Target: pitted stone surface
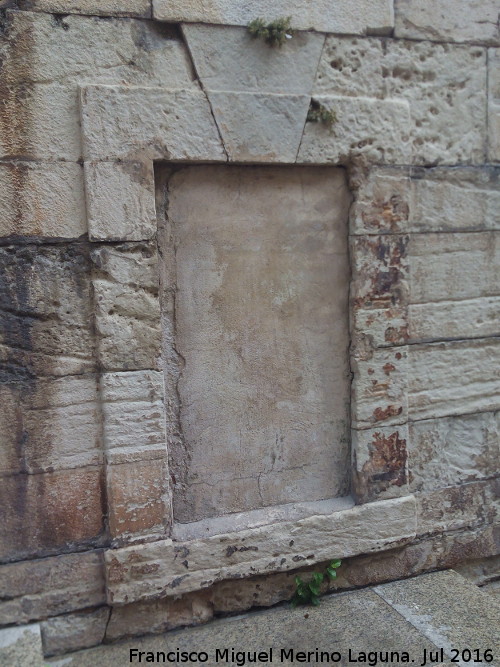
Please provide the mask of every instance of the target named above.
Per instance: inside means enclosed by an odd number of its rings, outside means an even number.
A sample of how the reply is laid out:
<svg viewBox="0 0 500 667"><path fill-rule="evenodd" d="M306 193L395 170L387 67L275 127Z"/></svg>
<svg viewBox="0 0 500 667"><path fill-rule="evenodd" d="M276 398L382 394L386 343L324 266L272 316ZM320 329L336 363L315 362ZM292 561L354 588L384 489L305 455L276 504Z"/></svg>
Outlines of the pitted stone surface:
<svg viewBox="0 0 500 667"><path fill-rule="evenodd" d="M312 95L339 95L357 98L361 96L408 101L411 123L407 130L410 134L413 151L412 164L477 164L485 161L486 123L486 49L479 47L396 40L327 37ZM386 145L401 145L388 135ZM384 106L380 104L381 122L384 116ZM375 105L372 113L377 117Z"/></svg>
<svg viewBox="0 0 500 667"><path fill-rule="evenodd" d="M315 30L322 32L357 34L389 34L394 24L393 6L389 0L360 0L354 5L348 0L339 0L333 5L327 0L320 0L314 3L305 3L294 0L277 0L270 6L266 0L237 1L231 0L210 0L206 2L198 0L153 0L153 17L161 21L187 22L237 25L244 26L257 17L262 17L267 21L272 21L279 17L291 15L293 20L293 27L303 30Z"/></svg>
<svg viewBox="0 0 500 667"><path fill-rule="evenodd" d="M480 44L496 45L500 44L499 20L499 8L497 0L395 0L395 36L417 40L428 40L440 42L469 42Z"/></svg>
<svg viewBox="0 0 500 667"><path fill-rule="evenodd" d="M150 17L151 13L151 9L150 0L76 0L34 0L20 0L19 4L21 9L29 9L33 11L41 11L62 14L72 13L79 14L130 16Z"/></svg>

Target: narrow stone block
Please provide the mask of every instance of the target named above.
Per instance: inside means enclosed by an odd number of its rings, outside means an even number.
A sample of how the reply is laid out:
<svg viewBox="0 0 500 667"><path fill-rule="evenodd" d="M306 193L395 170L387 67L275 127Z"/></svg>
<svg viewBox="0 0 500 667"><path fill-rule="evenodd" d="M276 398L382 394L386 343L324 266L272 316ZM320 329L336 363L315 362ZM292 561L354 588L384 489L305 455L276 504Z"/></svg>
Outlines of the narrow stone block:
<svg viewBox="0 0 500 667"><path fill-rule="evenodd" d="M488 153L489 159L493 162L500 162L500 49L489 49L488 53Z"/></svg>
<svg viewBox="0 0 500 667"><path fill-rule="evenodd" d="M321 0L312 4L298 1L275 0L271 8L266 0L237 1L229 0L213 0L201 3L197 0L153 0L153 18L163 21L186 22L238 25L246 26L249 22L258 17L262 17L267 21L273 21L278 17L292 15L294 27L298 29L337 33L360 34L388 34L394 25L393 4L387 0L359 0L354 11L349 0L339 0L333 5L327 0Z"/></svg>
<svg viewBox="0 0 500 667"><path fill-rule="evenodd" d="M28 9L32 11L41 11L60 14L87 14L107 16L136 16L144 18L149 18L151 14L150 0L77 0L77 3L73 0L20 0L20 9Z"/></svg>
<svg viewBox="0 0 500 667"><path fill-rule="evenodd" d="M121 162L85 162L85 187L89 235L90 241L136 241L152 238L156 232L155 192L153 166L151 161L141 163Z"/></svg>

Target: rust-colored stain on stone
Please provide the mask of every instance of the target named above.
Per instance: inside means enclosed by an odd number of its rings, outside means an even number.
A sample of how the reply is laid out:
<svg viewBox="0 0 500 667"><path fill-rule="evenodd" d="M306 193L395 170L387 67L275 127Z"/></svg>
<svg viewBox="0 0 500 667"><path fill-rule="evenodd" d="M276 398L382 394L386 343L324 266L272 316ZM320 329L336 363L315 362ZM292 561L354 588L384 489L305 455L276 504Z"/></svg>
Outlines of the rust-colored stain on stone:
<svg viewBox="0 0 500 667"><path fill-rule="evenodd" d="M394 232L398 230L399 223L407 221L409 216L409 205L400 195L394 194L389 199L381 200L379 199L374 201L369 212L362 212L362 218L367 228L378 229Z"/></svg>
<svg viewBox="0 0 500 667"><path fill-rule="evenodd" d="M399 430L388 435L379 431L375 431L369 446L370 459L363 465L361 472L358 476L357 494L365 500L372 500L392 486L400 487L407 483L406 465L407 455L406 439L400 437Z"/></svg>
<svg viewBox="0 0 500 667"><path fill-rule="evenodd" d="M392 417L400 415L402 412L402 406L389 405L385 409L379 408L381 407L376 408L373 414L374 420L377 422L385 420Z"/></svg>

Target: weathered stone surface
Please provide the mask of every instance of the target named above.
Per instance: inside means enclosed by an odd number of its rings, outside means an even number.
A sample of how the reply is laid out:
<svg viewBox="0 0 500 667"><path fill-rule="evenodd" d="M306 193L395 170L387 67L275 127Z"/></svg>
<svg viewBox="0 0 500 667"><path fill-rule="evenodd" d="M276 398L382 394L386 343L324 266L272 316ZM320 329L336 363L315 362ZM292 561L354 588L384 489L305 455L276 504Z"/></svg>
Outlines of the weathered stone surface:
<svg viewBox="0 0 500 667"><path fill-rule="evenodd" d="M168 470L166 448L162 458L161 453L155 458L144 460L136 460L132 463L108 465L106 469L109 512L109 530L113 545L130 543L148 537L148 539L163 539L171 522L171 515Z"/></svg>
<svg viewBox="0 0 500 667"><path fill-rule="evenodd" d="M36 236L75 239L87 233L87 227L85 215L82 167L78 164L68 163L14 162L0 163L0 236Z"/></svg>
<svg viewBox="0 0 500 667"><path fill-rule="evenodd" d="M440 488L478 480L488 477L496 473L497 464L500 459L500 413L487 413L410 422L409 466L411 473L410 490L415 491L429 491Z"/></svg>
<svg viewBox="0 0 500 667"><path fill-rule="evenodd" d="M44 656L50 656L94 646L103 642L110 611L109 607L102 607L98 609L63 615L48 619L40 624Z"/></svg>
<svg viewBox="0 0 500 667"><path fill-rule="evenodd" d="M490 583L494 582L500 578L500 556L491 556L467 562L454 568L457 572L477 585L482 587Z"/></svg>
<svg viewBox="0 0 500 667"><path fill-rule="evenodd" d="M443 42L468 42L495 45L500 44L500 37L498 21L498 3L494 0L395 0L395 37Z"/></svg>
<svg viewBox="0 0 500 667"><path fill-rule="evenodd" d="M241 92L251 92L310 95L314 81L319 60L324 42L324 35L313 33L298 33L281 49L264 46L262 42L251 37L246 29L226 26L213 26L184 24L182 28L199 77L205 90Z"/></svg>
<svg viewBox="0 0 500 667"><path fill-rule="evenodd" d="M496 410L500 408L500 341L497 337L490 339L416 345L409 346L408 359L408 374L409 382L408 405L410 419L423 419Z"/></svg>
<svg viewBox="0 0 500 667"><path fill-rule="evenodd" d="M102 463L100 415L96 376L76 375L54 379L39 379L35 382L0 384L0 393L2 409L0 416L1 431L0 446L0 474L52 472L54 470L76 468Z"/></svg>
<svg viewBox="0 0 500 667"><path fill-rule="evenodd" d="M23 474L3 478L0 487L0 501L5 513L5 519L0 526L0 562L42 555L47 555L98 542L103 532L102 470L97 466L82 469L62 470L51 473Z"/></svg>
<svg viewBox="0 0 500 667"><path fill-rule="evenodd" d="M488 52L488 156L490 161L495 162L500 162L500 49L489 49Z"/></svg>
<svg viewBox="0 0 500 667"><path fill-rule="evenodd" d="M2 565L0 584L0 624L23 623L84 608L102 605L105 601L105 587L102 552L97 550Z"/></svg>
<svg viewBox="0 0 500 667"><path fill-rule="evenodd" d="M499 291L498 278L500 274L500 233L495 232L426 234L417 234L412 237L410 249L411 258L410 262L411 304L426 304L430 302L447 301L451 295L455 301L477 297L498 296Z"/></svg>
<svg viewBox="0 0 500 667"><path fill-rule="evenodd" d="M277 17L292 15L294 28L306 30L312 29L323 32L358 34L372 33L385 34L391 31L394 21L392 4L387 0L360 0L354 9L349 0L340 0L333 5L326 0L322 0L313 4L307 4L296 0L292 1L278 0L270 7L266 0L251 0L251 2L220 0L211 0L207 3L199 0L153 0L153 15L155 19L166 21L241 25L245 26L255 18L261 16L267 21L274 21Z"/></svg>
<svg viewBox="0 0 500 667"><path fill-rule="evenodd" d="M168 217L176 259L175 349L184 361L177 386L183 448L172 456L178 485L174 497L176 519L183 522L279 504L315 500L348 495L348 403L350 375L348 365L348 297L347 214L350 199L343 170L335 169L211 167L194 167L177 172L170 180Z"/></svg>
<svg viewBox="0 0 500 667"><path fill-rule="evenodd" d="M117 162L94 162L85 164L85 186L88 220L89 238L93 241L101 240L112 241L120 240L135 241L152 238L156 232L155 194L153 165L150 161L141 163Z"/></svg>
<svg viewBox="0 0 500 667"><path fill-rule="evenodd" d="M308 95L285 95L257 93L239 93L208 91L208 96L230 161L241 162L268 162L295 163L310 100Z"/></svg>
<svg viewBox="0 0 500 667"><path fill-rule="evenodd" d="M410 107L404 99L381 100L365 97L342 97L335 95L314 95L313 99L336 114L337 119L331 129L321 122L310 122L306 123L297 161L303 163L347 163L353 159L362 157L366 161L380 164L407 163L411 162L410 121Z"/></svg>
<svg viewBox="0 0 500 667"><path fill-rule="evenodd" d="M138 16L148 18L151 14L150 0L76 0L36 0L20 0L20 8L46 12L68 14L66 13L85 14L128 16Z"/></svg>
<svg viewBox="0 0 500 667"><path fill-rule="evenodd" d="M401 496L409 494L408 485L408 428L406 424L398 427L384 427L367 430L352 430L352 441L354 485L354 491L357 502L364 502Z"/></svg>
<svg viewBox="0 0 500 667"><path fill-rule="evenodd" d="M351 368L354 373L351 392L351 417L353 429L373 428L380 426L397 425L404 424L408 417L407 397L408 387L408 361L406 348L396 348L390 349L383 349L371 351L362 356L355 353L351 358Z"/></svg>
<svg viewBox="0 0 500 667"><path fill-rule="evenodd" d="M295 522L273 524L254 529L182 543L176 543L168 540L109 551L106 555L109 602L114 605L126 604L130 602L171 596L210 586L217 581L245 576L293 569L304 563L311 564L331 558L332 553L341 558L360 553L373 552L411 540L415 533L415 499L411 496L362 505L329 515L311 517Z"/></svg>
<svg viewBox="0 0 500 667"><path fill-rule="evenodd" d="M500 297L496 296L454 301L438 301L434 303L410 304L408 310L410 339L415 342L422 342L449 338L449 339L482 338L500 335ZM470 276L464 272L464 276Z"/></svg>
<svg viewBox="0 0 500 667"><path fill-rule="evenodd" d="M202 91L174 89L113 86L84 86L81 92L81 107L84 154L87 160L124 159L132 162L158 158L170 160L202 160L225 161L226 157L219 136L206 96Z"/></svg>
<svg viewBox="0 0 500 667"><path fill-rule="evenodd" d="M158 273L157 252L155 244L134 244L115 245L112 249L105 246L97 247L91 251L91 257L94 267L92 274L92 281L94 292L96 333L98 358L102 367L107 370L153 369L158 367L161 350L161 328L158 289L159 278Z"/></svg>
<svg viewBox="0 0 500 667"><path fill-rule="evenodd" d="M168 598L147 603L138 603L112 608L110 621L106 633L106 641L113 641L127 637L161 633L180 626L189 626L196 625L209 621L213 616L213 606L209 597L209 591L198 591L192 594L187 594L177 599Z"/></svg>
<svg viewBox="0 0 500 667"><path fill-rule="evenodd" d="M498 480L491 480L482 482L475 482L418 494L417 499L417 534L421 535L468 529L474 529L486 524L498 522L500 491Z"/></svg>
<svg viewBox="0 0 500 667"><path fill-rule="evenodd" d="M345 38L335 36L327 38L313 92L313 96L336 95L357 98L363 96L380 99L378 105L372 100L372 114L375 118L374 131L384 130L387 138L380 145L380 150L394 147L401 139L390 133L390 118L384 123L383 119L387 112L381 102L386 99L408 102L411 121L405 128L405 134L411 135L412 164L475 164L484 162L484 150L486 138L486 59L485 48L411 41ZM355 109L356 99L351 102ZM377 109L381 118L377 120Z"/></svg>
<svg viewBox="0 0 500 667"><path fill-rule="evenodd" d="M194 85L192 69L187 51L177 32L170 26L144 21L71 15L72 11L69 6L61 18L41 13L6 11L5 38L0 47L3 57L2 74L6 83L16 82L73 84L82 82L107 84L154 85L169 87L187 87ZM66 0L33 0L33 4L49 2L71 5L76 10L77 2ZM114 0L100 0L94 3L105 8L105 3Z"/></svg>
<svg viewBox="0 0 500 667"><path fill-rule="evenodd" d="M138 372L104 373L101 377L102 408L104 421L104 444L108 463L115 464L141 460L156 459L166 453L166 442L164 412L164 395L163 374L155 371L136 371Z"/></svg>
<svg viewBox="0 0 500 667"><path fill-rule="evenodd" d="M93 371L95 366L88 252L84 244L68 245L23 245L0 247L0 265L2 277L0 288L0 358L3 368L3 382L27 380L36 376L57 376Z"/></svg>
<svg viewBox="0 0 500 667"><path fill-rule="evenodd" d="M6 628L0 630L0 664L5 667L10 666L16 666L29 665L35 667L44 667L40 629L39 624L27 625L29 626Z"/></svg>

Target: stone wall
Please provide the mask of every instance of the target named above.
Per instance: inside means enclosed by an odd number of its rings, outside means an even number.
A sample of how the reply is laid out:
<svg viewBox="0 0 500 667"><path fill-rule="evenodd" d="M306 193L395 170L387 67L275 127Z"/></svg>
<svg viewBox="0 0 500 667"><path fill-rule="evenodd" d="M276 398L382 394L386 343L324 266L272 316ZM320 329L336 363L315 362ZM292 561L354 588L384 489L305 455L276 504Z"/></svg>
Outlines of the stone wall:
<svg viewBox="0 0 500 667"><path fill-rule="evenodd" d="M292 596L294 570L336 557L346 561L337 588L355 587L451 565L488 585L498 579L500 420L500 43L498 4L493 0L320 0L316 3L212 0L207 3L161 0L0 0L0 380L0 506L6 509L0 527L0 624L41 623L46 655L210 619L215 614L272 604ZM260 508L253 501L224 518L188 513L189 524L175 508L184 491L174 474L189 457L179 426L179 393L172 379L183 363L176 346L175 280L169 271L168 182L193 168L216 174L226 163L272 170L312 174L334 171L343 179L348 200L349 294L350 440L336 472L350 480L350 493L323 476L324 489L297 502L308 483L303 476L294 496L282 493L279 475ZM279 49L250 38L244 26L259 15L269 20L289 14L298 32ZM336 113L334 126L306 121L311 100ZM344 461L350 443L351 466Z"/></svg>

